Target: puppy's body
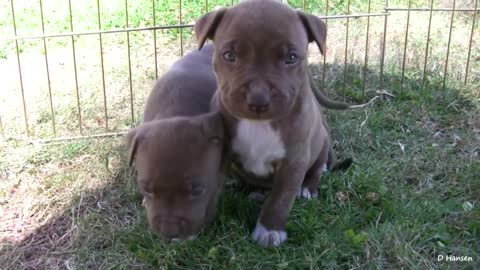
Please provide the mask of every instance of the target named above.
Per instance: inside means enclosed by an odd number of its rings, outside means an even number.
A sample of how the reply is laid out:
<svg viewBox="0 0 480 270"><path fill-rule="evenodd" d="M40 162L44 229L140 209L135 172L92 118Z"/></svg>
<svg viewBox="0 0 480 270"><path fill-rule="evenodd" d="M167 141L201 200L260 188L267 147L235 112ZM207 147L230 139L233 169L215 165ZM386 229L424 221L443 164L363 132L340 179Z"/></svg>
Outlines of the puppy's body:
<svg viewBox="0 0 480 270"><path fill-rule="evenodd" d="M286 240L286 233L284 229L290 210L298 193L310 198L316 194L318 181L329 155L330 144L320 107L311 88L308 71L307 58L308 43L314 41L318 44L320 51L324 54L326 31L325 24L316 17L299 11L295 11L285 5L273 0L248 0L228 9L223 9L207 14L196 22L195 31L201 45L208 38L213 40L215 48L213 60L219 86L219 90L214 97L212 103L222 114L232 139L232 150L236 156L238 162L244 170L264 179L260 186L272 186L271 194L264 203L252 237L263 246L278 246Z"/></svg>
<svg viewBox="0 0 480 270"><path fill-rule="evenodd" d="M172 67L156 84L148 99L145 110L143 123L128 134L128 140L130 148L130 163L135 157L135 165L138 175L138 182L144 198L148 222L152 230L167 240L188 239L193 237L206 225L211 221L216 210L216 204L223 185L223 170L222 165L224 146L224 128L220 113L209 113L209 103L216 88L216 81L211 64L213 48L208 44L204 49L188 54L176 63Z"/></svg>
<svg viewBox="0 0 480 270"><path fill-rule="evenodd" d="M216 80L212 65L213 45L206 45L201 51L189 53L171 67L168 71L156 84L147 101L142 122L146 122L179 116L195 116L209 112L210 101L217 87Z"/></svg>
<svg viewBox="0 0 480 270"><path fill-rule="evenodd" d="M273 188L274 175L281 166L282 161L287 158L298 155L297 163L308 161L306 165L309 169L305 177L304 187L311 187L310 194L316 194L316 184L307 179L311 178L318 179L321 174L322 166L327 164L331 148L331 144L320 107L314 98L311 91L305 91L305 98L301 98L303 104L298 104L298 111L294 114L290 114L286 117L274 120L262 120L238 119L230 114L227 108L220 102L219 91L215 94L212 100L214 107L223 112L227 129L231 131L232 135L231 149L234 157L234 162L242 168L248 177L242 177L242 180L246 181L255 186L266 188ZM312 128L304 128L308 125Z"/></svg>

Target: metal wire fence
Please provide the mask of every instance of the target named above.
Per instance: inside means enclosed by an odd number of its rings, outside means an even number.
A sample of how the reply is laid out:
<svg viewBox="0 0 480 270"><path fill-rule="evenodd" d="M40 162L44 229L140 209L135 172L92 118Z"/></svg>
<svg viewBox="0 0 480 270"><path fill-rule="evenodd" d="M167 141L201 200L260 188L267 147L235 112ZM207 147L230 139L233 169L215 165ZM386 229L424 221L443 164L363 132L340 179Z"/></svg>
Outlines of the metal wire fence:
<svg viewBox="0 0 480 270"><path fill-rule="evenodd" d="M136 90L132 81L131 36L133 32L149 32L153 34L153 43L154 63L151 68L158 79L159 73L158 31L177 29L178 36L180 56L186 52L184 31L191 31L193 23L184 21L184 3L187 1L177 0L178 24L157 25L158 17L155 7L159 4L157 0L151 0L150 8L154 25L131 27L129 19L129 7L128 0L124 0L125 23L123 27L104 29L100 0L96 0L96 12L97 30L77 30L73 20L72 1L68 0L68 10L69 28L64 31L52 33L45 30L44 4L42 0L37 1L41 23L41 32L24 35L17 33L16 1L10 0L10 26L13 30L13 35L0 37L0 45L13 42L17 68L23 123L23 132L9 133L3 128L5 124L2 120L3 112L0 107L0 131L3 137L25 137L32 139L58 140L108 136L124 134L123 130L112 128L108 119L113 119L109 114L107 89L104 54L104 37L113 34L125 33L128 67L128 93L129 123L134 124L137 120L135 101ZM339 51L343 51L343 67L337 69L335 77L343 77L344 82L349 81L349 54L352 31L352 19L361 19L365 22L363 52L356 52L357 55L361 54L363 61L359 77L361 94L364 98L369 89L385 89L385 81L386 49L388 40L389 18L396 13L407 14L403 21L404 35L400 60L400 90L404 88L410 32L413 27L411 23L412 16L426 16L421 14L428 14L428 23L424 49L423 65L416 68L416 72L421 74L421 86L425 87L429 74L429 62L431 51L432 18L435 13L441 13L449 16L448 40L444 60L444 71L439 73L442 78L442 86L444 90L447 84L452 35L455 17L460 15L468 19L471 26L468 37L468 47L464 57L463 83L467 84L469 79L475 32L477 28L476 19L478 12L478 0L473 1L471 7L457 7L456 0L451 1L451 8L435 7L435 0L428 0L428 7L412 7L412 0L408 0L407 7L391 6L388 0L384 1L369 0L365 10L353 9L351 0L346 0L346 10L341 14L332 14L338 1L319 0L302 0L297 8L307 9L309 5L313 7L307 11L313 11L326 21L327 25L334 21L340 21L344 28L343 43ZM73 63L75 98L76 132L71 129L67 136L63 136L58 133L59 124L56 120L55 102L51 82L52 76L49 63L50 58L48 40L69 38ZM97 129L93 132L85 132L80 89L82 82L78 77L77 40L84 36L97 36L98 40L101 76L102 130ZM41 41L48 91L47 98L51 131L48 135L30 134L31 126L35 124L29 120L28 106L33 106L27 102L24 82L29 79L24 76L23 69L28 63L22 62L22 52L19 43L29 40ZM372 21L375 17L381 19L374 22L377 29L381 29L374 41L379 49L375 58L379 61L374 64L371 57L372 29ZM321 84L324 89L331 87L327 81L328 61L328 52L321 60ZM371 65L376 65L378 72L378 77L373 84L368 82ZM204 0L203 12L211 10L208 0ZM226 5L233 5L236 1L227 1ZM374 10L372 4L383 8ZM394 24L398 29L398 20Z"/></svg>

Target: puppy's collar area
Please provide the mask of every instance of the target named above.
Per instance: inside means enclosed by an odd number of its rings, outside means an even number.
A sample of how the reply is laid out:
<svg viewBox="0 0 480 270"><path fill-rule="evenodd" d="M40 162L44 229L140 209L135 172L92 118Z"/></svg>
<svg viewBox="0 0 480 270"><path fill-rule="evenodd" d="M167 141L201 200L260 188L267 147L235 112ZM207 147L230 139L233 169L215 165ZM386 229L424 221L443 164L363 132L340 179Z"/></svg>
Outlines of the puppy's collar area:
<svg viewBox="0 0 480 270"><path fill-rule="evenodd" d="M236 120L241 121L245 121L252 122L258 124L271 124L272 120L273 119L260 119L246 118L238 117L234 115L233 115Z"/></svg>

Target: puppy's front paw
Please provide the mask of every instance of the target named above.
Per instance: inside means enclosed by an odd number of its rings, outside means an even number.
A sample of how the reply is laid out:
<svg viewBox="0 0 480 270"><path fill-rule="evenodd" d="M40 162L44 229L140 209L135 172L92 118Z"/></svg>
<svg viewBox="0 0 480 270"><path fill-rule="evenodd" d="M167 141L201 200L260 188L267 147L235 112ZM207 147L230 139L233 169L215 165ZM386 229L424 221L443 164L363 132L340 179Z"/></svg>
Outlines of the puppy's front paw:
<svg viewBox="0 0 480 270"><path fill-rule="evenodd" d="M312 192L309 187L301 187L297 192L297 198L304 198L308 200L310 200L318 197L318 194L316 192Z"/></svg>
<svg viewBox="0 0 480 270"><path fill-rule="evenodd" d="M262 246L267 247L277 247L287 240L287 235L286 231L276 230L269 230L262 225L258 220L255 228L252 234L252 238L259 244Z"/></svg>

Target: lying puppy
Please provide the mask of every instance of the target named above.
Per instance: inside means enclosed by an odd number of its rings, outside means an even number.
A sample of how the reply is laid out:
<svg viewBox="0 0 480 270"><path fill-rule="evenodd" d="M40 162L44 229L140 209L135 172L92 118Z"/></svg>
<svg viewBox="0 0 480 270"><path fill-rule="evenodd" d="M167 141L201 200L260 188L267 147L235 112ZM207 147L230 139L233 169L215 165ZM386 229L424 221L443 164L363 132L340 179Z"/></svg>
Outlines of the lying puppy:
<svg viewBox="0 0 480 270"><path fill-rule="evenodd" d="M321 109L310 87L307 60L308 43L315 41L323 54L325 50L326 26L319 18L291 8L274 0L247 0L229 8L224 8L209 13L200 18L195 25L195 32L201 48L207 39L212 39L215 47L213 58L213 64L219 86L218 90L212 101L213 106L217 107L225 118L227 131L232 135L231 150L236 154L243 170L260 177L273 176L273 187L270 195L265 201L252 236L261 246L280 246L288 237L284 229L297 192L313 194L316 190L316 184L328 159L329 145L329 138L326 128L323 124Z"/></svg>
<svg viewBox="0 0 480 270"><path fill-rule="evenodd" d="M138 175L138 184L143 194L148 222L152 230L166 240L172 241L193 238L207 224L211 221L216 211L216 204L223 185L223 173L222 163L224 147L224 127L220 113L208 113L210 100L216 89L216 81L212 66L213 47L209 45L200 50L190 53L175 63L172 67L156 84L148 99L144 113L143 124L129 132L127 138L130 149L130 165L135 159L135 165Z"/></svg>

